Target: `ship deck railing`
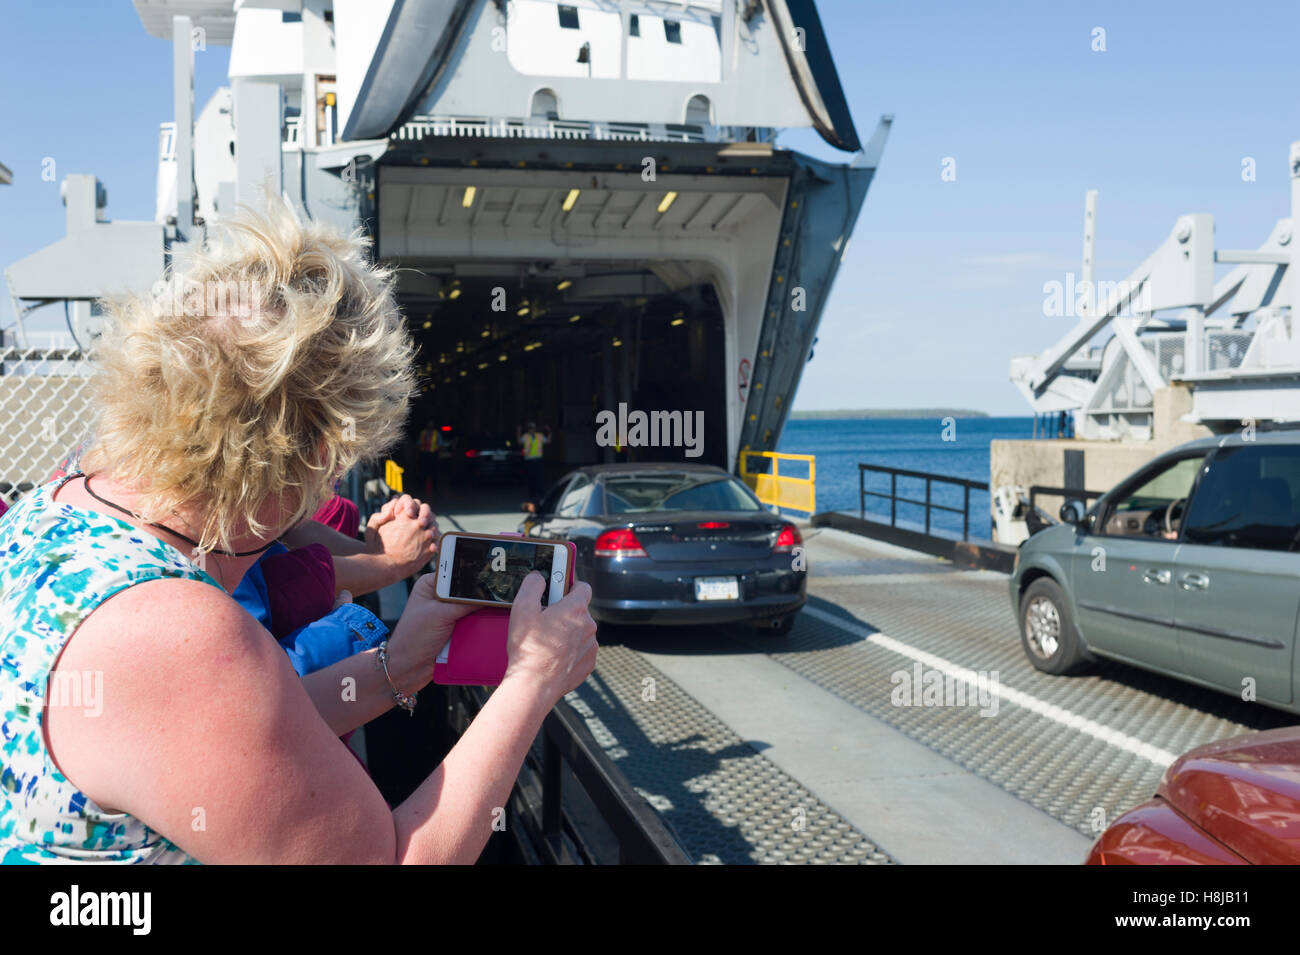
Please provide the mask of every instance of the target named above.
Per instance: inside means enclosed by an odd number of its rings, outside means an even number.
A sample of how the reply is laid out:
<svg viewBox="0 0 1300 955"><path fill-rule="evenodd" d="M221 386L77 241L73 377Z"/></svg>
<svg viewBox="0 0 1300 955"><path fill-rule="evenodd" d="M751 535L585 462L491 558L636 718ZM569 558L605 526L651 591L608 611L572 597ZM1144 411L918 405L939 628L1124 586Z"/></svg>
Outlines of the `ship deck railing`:
<svg viewBox="0 0 1300 955"><path fill-rule="evenodd" d="M433 116L414 116L394 133L394 138L404 141L417 141L429 137L507 138L520 139L669 142L696 143L733 141L731 127L665 124L644 124L613 122L595 122L541 118L521 119Z"/></svg>

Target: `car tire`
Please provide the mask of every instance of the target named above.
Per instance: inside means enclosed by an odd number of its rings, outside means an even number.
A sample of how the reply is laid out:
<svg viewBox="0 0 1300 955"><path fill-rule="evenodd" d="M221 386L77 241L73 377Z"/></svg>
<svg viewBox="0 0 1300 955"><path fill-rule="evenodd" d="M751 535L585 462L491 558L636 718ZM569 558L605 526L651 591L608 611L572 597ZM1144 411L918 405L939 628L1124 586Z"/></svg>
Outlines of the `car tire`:
<svg viewBox="0 0 1300 955"><path fill-rule="evenodd" d="M1032 664L1041 671L1059 675L1077 672L1093 659L1083 643L1074 624L1068 601L1062 589L1056 581L1049 577L1040 577L1029 585L1021 598L1019 623L1023 650Z"/></svg>

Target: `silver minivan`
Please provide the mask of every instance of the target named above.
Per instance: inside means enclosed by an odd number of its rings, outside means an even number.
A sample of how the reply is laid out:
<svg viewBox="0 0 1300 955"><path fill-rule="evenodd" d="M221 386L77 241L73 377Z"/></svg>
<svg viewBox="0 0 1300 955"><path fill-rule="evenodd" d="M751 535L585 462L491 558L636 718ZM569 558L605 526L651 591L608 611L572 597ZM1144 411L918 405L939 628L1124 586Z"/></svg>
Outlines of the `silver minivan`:
<svg viewBox="0 0 1300 955"><path fill-rule="evenodd" d="M1028 659L1041 671L1059 674L1077 670L1093 656L1112 658L1297 713L1295 646L1300 590L1300 431L1275 431L1199 439L1162 454L1087 507L1073 499L1061 506L1061 524L1043 530L1020 545L1009 592Z"/></svg>

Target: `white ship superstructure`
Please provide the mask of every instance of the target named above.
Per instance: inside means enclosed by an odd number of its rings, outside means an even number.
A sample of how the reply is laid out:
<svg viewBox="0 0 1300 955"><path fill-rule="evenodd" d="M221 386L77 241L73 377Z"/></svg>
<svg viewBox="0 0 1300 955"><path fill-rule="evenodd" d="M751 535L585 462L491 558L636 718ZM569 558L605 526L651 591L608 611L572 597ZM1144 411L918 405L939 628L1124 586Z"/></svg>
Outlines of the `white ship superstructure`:
<svg viewBox="0 0 1300 955"><path fill-rule="evenodd" d="M647 410L704 410L707 460L734 468L740 448L772 449L780 435L835 274L884 146L890 120L885 116L868 144L859 140L812 0L573 0L134 0L143 27L173 45L174 116L160 127L155 222L104 222L93 178L69 177L69 237L82 261L102 261L74 288L63 286L72 249L54 246L10 267L7 274L20 308L61 298L73 301L79 334L94 335L93 297L122 289L146 290L163 265L240 202L256 202L268 186L314 218L370 232L380 258L400 267L400 300L420 341L427 392L417 415L435 414L467 431L514 431L524 395L532 416L555 425L559 458L579 462L613 454L594 443L595 411L624 404ZM194 113L194 58L221 44L230 44L229 83ZM774 145L779 129L810 127L852 159L829 164Z"/></svg>
<svg viewBox="0 0 1300 955"><path fill-rule="evenodd" d="M1074 327L1044 353L1012 359L1011 377L1036 413L1070 412L1076 416L1078 436L1085 439L1145 441L1155 439L1158 396L1175 390L1180 422L1219 432L1248 426L1300 421L1300 333L1295 316L1300 314L1300 284L1292 278L1300 268L1300 244L1293 231L1300 218L1300 144L1290 146L1291 216L1277 221L1259 248L1248 250L1215 249L1213 216L1195 213L1179 217L1165 241L1131 273L1120 281L1096 281L1092 261L1096 235L1097 194L1089 192L1086 208L1083 270L1074 289L1063 289L1063 305L1077 306L1078 320ZM1220 262L1235 266L1216 281L1213 268Z"/></svg>

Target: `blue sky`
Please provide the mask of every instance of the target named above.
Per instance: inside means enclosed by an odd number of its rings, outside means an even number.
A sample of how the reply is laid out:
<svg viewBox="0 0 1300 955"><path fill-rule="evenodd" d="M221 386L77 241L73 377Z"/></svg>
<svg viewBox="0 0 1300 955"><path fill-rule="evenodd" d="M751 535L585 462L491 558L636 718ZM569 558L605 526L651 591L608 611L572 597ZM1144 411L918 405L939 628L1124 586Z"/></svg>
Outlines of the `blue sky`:
<svg viewBox="0 0 1300 955"><path fill-rule="evenodd" d="M1264 240L1276 219L1289 214L1288 145L1300 137L1300 102L1293 77L1300 7L1275 0L1238 7L1206 2L896 2L817 0L859 133L867 139L880 113L895 113L894 129L822 323L815 359L806 371L795 408L963 406L1012 415L1026 410L1006 374L1012 353L1040 351L1060 337L1072 320L1043 317L1043 284L1079 270L1084 192L1100 189L1097 242L1098 278L1121 279L1164 240L1179 214L1213 213L1220 248L1253 248ZM54 158L59 182L67 173L94 172L108 188L110 218L152 219L158 123L171 118L170 45L145 34L128 0L80 0L56 5L0 1L0 160L14 172L15 183L0 189L0 266L7 265L65 234L57 184L40 181L42 159ZM225 80L227 48L197 53L197 105ZM791 131L780 142L828 158L847 159L806 131ZM1242 158L1256 159L1257 179L1242 181ZM956 181L940 179L944 157L955 159ZM1095 27L1105 29L1106 52L1090 49ZM6 292L0 304L0 325L13 320Z"/></svg>

